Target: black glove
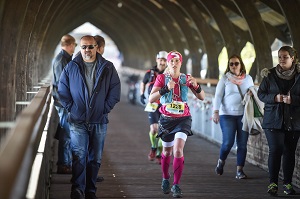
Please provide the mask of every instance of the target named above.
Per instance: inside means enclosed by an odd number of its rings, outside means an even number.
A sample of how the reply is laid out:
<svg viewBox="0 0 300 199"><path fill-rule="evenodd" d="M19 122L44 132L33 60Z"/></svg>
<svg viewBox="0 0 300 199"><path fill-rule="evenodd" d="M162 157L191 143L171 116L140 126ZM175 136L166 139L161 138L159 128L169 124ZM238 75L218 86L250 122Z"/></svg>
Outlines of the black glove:
<svg viewBox="0 0 300 199"><path fill-rule="evenodd" d="M140 97L140 101L144 106L145 104L145 100L146 98L144 94L143 93Z"/></svg>
<svg viewBox="0 0 300 199"><path fill-rule="evenodd" d="M162 96L165 94L170 92L170 90L169 90L167 85L166 85L159 90L159 94Z"/></svg>

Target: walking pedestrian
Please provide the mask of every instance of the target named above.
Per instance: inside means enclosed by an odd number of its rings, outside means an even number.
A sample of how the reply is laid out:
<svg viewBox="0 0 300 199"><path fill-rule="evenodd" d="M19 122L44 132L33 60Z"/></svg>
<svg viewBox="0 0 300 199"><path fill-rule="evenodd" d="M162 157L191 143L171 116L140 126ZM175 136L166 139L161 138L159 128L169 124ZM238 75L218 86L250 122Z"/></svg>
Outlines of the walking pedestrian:
<svg viewBox="0 0 300 199"><path fill-rule="evenodd" d="M92 35L87 35L82 37L80 41L81 55L75 57L64 69L60 78L58 89L58 93L62 104L68 112L70 127L73 159L72 166L72 176L71 199L96 199L96 185L97 176L101 163L102 153L106 136L108 120L108 114L120 100L120 80L117 72L113 64L109 61L103 58L97 51L97 44L95 39Z"/></svg>
<svg viewBox="0 0 300 199"><path fill-rule="evenodd" d="M94 37L97 43L97 52L102 55L103 55L105 48L105 41L104 37L103 37L99 35L95 35ZM97 180L95 181L99 182L101 182L105 179L104 178L103 176L97 176Z"/></svg>
<svg viewBox="0 0 300 199"><path fill-rule="evenodd" d="M213 121L217 124L220 122L222 132L222 136L223 140L221 145L219 157L215 170L216 174L221 175L223 174L225 162L227 157L231 150L236 139L237 149L237 158L236 179L246 179L247 177L243 170L245 163L247 151L247 144L249 133L242 130L242 120L244 112L244 107L242 103L244 96L248 91L250 87L254 86L253 80L251 76L246 74L245 66L240 56L236 55L232 55L228 61L227 66L225 73L219 81L216 88L214 102Z"/></svg>
<svg viewBox="0 0 300 199"><path fill-rule="evenodd" d="M59 117L59 125L57 129L58 133L58 141L59 139L58 148L57 174L72 174L72 161L71 142L69 126L67 119L67 111L63 107L61 103L57 92L59 80L61 74L65 66L72 60L72 56L77 45L73 36L67 34L62 37L60 42L61 50L57 56L53 59L52 64L52 77L53 75L52 84L52 94L54 101L54 105L58 113Z"/></svg>
<svg viewBox="0 0 300 199"><path fill-rule="evenodd" d="M269 184L267 192L271 195L277 195L278 189L278 179L280 168L282 162L283 180L283 190L286 195L295 195L296 193L292 185L292 180L295 164L295 154L300 134L300 71L297 52L293 47L287 46L282 46L278 52L279 65L270 69L263 69L262 72L263 79L258 90L258 96L261 101L265 103L264 114L262 126L266 136L269 148L268 164L269 176Z"/></svg>

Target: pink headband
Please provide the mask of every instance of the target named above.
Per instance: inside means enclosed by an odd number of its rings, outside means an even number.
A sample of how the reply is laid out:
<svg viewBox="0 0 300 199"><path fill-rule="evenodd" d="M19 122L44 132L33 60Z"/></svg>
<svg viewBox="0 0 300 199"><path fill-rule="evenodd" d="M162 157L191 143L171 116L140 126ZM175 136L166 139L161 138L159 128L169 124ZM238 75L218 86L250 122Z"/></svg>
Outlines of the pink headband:
<svg viewBox="0 0 300 199"><path fill-rule="evenodd" d="M179 52L175 51L172 51L168 53L167 57L167 61L168 63L171 59L175 58L177 58L181 61L179 62L182 62L182 56Z"/></svg>

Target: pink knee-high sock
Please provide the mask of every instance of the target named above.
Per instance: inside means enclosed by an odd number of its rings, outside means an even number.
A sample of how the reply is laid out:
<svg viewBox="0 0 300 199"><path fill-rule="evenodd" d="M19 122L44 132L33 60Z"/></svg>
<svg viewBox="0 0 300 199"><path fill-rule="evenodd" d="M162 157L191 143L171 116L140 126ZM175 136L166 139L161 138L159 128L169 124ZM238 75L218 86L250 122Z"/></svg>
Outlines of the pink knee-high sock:
<svg viewBox="0 0 300 199"><path fill-rule="evenodd" d="M162 152L161 157L161 167L163 175L164 180L165 179L169 179L170 178L169 171L169 167L171 159L171 156L165 156Z"/></svg>
<svg viewBox="0 0 300 199"><path fill-rule="evenodd" d="M184 157L178 158L174 157L173 164L174 180L173 184L179 184L182 174L182 173L184 166Z"/></svg>

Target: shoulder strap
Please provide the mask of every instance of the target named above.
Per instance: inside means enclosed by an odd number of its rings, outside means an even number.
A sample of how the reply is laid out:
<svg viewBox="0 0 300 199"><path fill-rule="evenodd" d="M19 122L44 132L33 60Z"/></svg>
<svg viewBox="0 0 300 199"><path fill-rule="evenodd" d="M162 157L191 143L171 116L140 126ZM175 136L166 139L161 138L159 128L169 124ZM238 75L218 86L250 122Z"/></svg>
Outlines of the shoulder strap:
<svg viewBox="0 0 300 199"><path fill-rule="evenodd" d="M150 69L149 73L150 71L150 76L148 82L149 80L149 84L154 84L156 79L156 75L154 69Z"/></svg>
<svg viewBox="0 0 300 199"><path fill-rule="evenodd" d="M182 82L185 86L186 83L186 79L187 80L186 74L180 73L180 80L182 80Z"/></svg>
<svg viewBox="0 0 300 199"><path fill-rule="evenodd" d="M244 98L240 88L238 84L237 86L242 99L243 101Z"/></svg>

